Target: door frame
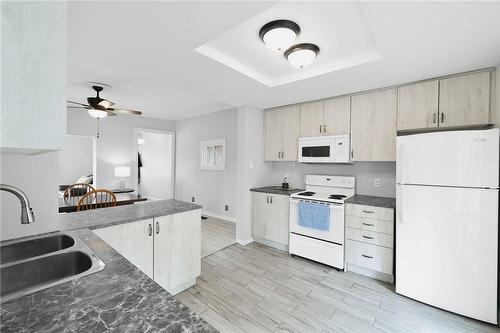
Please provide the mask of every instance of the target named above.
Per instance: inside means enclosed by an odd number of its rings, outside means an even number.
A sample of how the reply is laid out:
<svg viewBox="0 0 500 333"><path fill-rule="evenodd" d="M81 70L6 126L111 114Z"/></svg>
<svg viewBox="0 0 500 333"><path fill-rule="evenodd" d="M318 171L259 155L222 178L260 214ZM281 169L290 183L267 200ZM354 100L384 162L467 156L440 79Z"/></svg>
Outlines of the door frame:
<svg viewBox="0 0 500 333"><path fill-rule="evenodd" d="M175 158L175 154L176 140L175 131L171 131L161 130L146 128L134 127L134 138L133 147L134 157L133 159L134 163L132 168L133 172L137 175L138 153L138 146L137 142L139 137L139 132L144 132L164 134L171 135L172 137L171 163L172 176L171 187L172 199L175 198L175 167L176 163ZM134 191L139 194L137 178L133 185Z"/></svg>

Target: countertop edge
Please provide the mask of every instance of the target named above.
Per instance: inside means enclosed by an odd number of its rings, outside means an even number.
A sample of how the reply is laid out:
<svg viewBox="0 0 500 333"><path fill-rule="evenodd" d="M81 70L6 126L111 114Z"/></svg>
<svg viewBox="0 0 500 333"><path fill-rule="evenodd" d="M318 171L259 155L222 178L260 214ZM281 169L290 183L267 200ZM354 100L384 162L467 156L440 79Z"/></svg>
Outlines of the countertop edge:
<svg viewBox="0 0 500 333"><path fill-rule="evenodd" d="M385 208L396 209L396 199L391 197L383 197L379 196L363 195L357 194L353 196L346 199L345 202L347 204L353 204L371 206Z"/></svg>
<svg viewBox="0 0 500 333"><path fill-rule="evenodd" d="M292 191L276 189L275 186L263 186L265 187L260 187L252 188L248 189L252 192L266 193L273 194L289 196L294 193L305 191L302 189L293 189Z"/></svg>

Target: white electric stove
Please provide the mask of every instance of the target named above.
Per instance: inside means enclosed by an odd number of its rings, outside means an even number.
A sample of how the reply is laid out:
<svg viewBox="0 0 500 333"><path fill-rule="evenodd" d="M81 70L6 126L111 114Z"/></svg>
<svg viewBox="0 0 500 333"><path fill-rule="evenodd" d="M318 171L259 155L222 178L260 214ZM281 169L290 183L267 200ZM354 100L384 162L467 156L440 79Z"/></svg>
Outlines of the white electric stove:
<svg viewBox="0 0 500 333"><path fill-rule="evenodd" d="M305 191L292 194L290 198L290 228L289 253L310 259L340 269L344 269L344 201L355 194L355 177L315 175L307 175L305 178ZM299 202L308 202L317 205L327 205L329 209L329 225L328 230L324 230L308 227L300 223L299 218Z"/></svg>

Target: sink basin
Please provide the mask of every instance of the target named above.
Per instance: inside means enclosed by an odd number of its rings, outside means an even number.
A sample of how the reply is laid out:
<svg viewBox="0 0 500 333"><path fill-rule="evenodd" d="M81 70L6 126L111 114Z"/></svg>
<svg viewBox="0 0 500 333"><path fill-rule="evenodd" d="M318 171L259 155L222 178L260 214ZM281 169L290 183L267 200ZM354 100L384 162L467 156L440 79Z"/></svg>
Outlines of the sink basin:
<svg viewBox="0 0 500 333"><path fill-rule="evenodd" d="M25 240L10 242L0 246L1 255L0 272L0 303L22 296L100 271L104 268L104 264L85 244L73 231L45 236L40 236Z"/></svg>
<svg viewBox="0 0 500 333"><path fill-rule="evenodd" d="M61 250L71 247L75 244L75 240L71 237L65 234L60 234L58 235L32 239L0 246L0 264L4 264L28 258L34 257Z"/></svg>
<svg viewBox="0 0 500 333"><path fill-rule="evenodd" d="M90 256L82 252L68 252L57 254L36 259L0 268L0 295L2 297L11 293L36 287L41 285L48 284L82 273L88 270L92 267L92 261Z"/></svg>

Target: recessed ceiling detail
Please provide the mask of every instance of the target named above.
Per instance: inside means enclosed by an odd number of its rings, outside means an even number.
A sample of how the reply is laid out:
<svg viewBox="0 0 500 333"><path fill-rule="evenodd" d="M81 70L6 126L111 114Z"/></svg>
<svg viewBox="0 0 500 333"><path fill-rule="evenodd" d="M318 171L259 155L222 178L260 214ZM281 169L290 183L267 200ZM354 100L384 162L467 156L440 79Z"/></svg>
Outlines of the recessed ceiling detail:
<svg viewBox="0 0 500 333"><path fill-rule="evenodd" d="M370 30L359 2L317 2L312 6L306 2L287 2L278 3L272 7L198 47L196 51L270 87L289 83L363 64L381 59L381 55ZM273 57L269 55L269 48L283 51L283 46L291 41L295 44L285 56ZM277 22L290 22L297 25L299 31L284 27L280 29L267 29ZM311 41L321 46L321 54L318 47L294 48L300 45L311 45ZM296 40L292 40L295 34ZM269 43L265 40L269 37Z"/></svg>

